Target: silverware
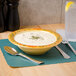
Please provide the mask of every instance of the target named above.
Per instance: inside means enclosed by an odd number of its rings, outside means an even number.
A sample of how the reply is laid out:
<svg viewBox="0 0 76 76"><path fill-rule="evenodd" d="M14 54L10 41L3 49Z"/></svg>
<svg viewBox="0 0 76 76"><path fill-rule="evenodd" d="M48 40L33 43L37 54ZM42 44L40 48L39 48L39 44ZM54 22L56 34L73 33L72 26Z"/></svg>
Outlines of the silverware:
<svg viewBox="0 0 76 76"><path fill-rule="evenodd" d="M55 46L63 56L65 59L69 59L71 57L69 55L65 53L62 49L57 46Z"/></svg>
<svg viewBox="0 0 76 76"><path fill-rule="evenodd" d="M31 58L21 53L18 53L14 48L7 46L4 47L4 48L6 52L12 55L18 55L28 59L29 60L30 60L34 62L40 64L44 62L40 61L39 61Z"/></svg>
<svg viewBox="0 0 76 76"><path fill-rule="evenodd" d="M68 41L62 41L63 44L68 44L68 45L74 53L76 56L76 50L72 47Z"/></svg>

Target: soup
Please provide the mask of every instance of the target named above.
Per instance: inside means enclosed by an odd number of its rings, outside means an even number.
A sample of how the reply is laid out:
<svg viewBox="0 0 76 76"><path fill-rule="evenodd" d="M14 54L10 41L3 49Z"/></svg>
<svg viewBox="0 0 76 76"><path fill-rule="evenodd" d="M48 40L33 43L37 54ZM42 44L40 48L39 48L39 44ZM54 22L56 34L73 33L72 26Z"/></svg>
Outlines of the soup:
<svg viewBox="0 0 76 76"><path fill-rule="evenodd" d="M20 32L19 34L15 35L14 40L19 43L26 45L37 46L41 46L48 45L53 43L57 40L55 35L47 31L42 31L38 30L40 31L36 30L31 30L33 31L28 31Z"/></svg>

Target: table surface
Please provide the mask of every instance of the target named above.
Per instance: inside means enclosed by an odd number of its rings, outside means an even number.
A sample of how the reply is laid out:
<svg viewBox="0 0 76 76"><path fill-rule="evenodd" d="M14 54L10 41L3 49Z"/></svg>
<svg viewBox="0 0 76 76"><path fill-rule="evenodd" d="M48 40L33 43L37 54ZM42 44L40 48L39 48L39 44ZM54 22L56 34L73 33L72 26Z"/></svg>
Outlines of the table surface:
<svg viewBox="0 0 76 76"><path fill-rule="evenodd" d="M44 65L40 66L27 67L17 68L13 68L11 67L7 64L1 51L0 52L0 76L76 76L76 62L63 63L57 64ZM51 30L56 31L56 29L64 29L64 27L65 29L64 24L50 24L48 25L37 25L25 26L21 26L21 28L39 28ZM6 32L0 33L0 39L4 39L8 38L8 36L10 32L8 31Z"/></svg>

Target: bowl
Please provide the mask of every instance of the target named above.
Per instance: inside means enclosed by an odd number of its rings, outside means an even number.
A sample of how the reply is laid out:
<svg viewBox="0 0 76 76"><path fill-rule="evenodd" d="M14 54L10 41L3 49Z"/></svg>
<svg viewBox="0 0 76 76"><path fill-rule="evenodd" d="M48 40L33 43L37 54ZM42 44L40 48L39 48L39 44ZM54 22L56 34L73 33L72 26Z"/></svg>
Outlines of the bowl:
<svg viewBox="0 0 76 76"><path fill-rule="evenodd" d="M41 55L47 52L47 51L49 51L51 48L59 44L59 43L61 43L62 40L62 37L57 33L53 31L45 30L45 29L31 28L31 29L29 29L28 28L27 29L25 28L25 29L16 30L16 31L12 32L9 34L8 39L11 43L13 43L14 45L18 46L20 49L26 53L31 55ZM43 31L43 32L46 32L49 33L51 35L55 36L56 39L55 41L49 44L46 44L46 45L40 45L40 44L39 45L34 45L33 43L32 44L28 44L28 45L26 44L27 41L25 42L25 44L21 43L15 40L16 36L20 35L21 33L32 32L32 31L36 32L36 31L38 32L38 31L41 31L42 32ZM45 36L44 39L48 38L48 36L44 35ZM34 39L38 39L38 37L34 37L32 36ZM41 34L39 33L40 35L43 35L43 34ZM17 40L20 38L18 37ZM49 43L50 39L48 40ZM21 40L23 40L23 38ZM45 44L45 42L44 43ZM26 35L25 35L26 36ZM25 38L25 37L24 37ZM52 39L52 38L51 39ZM24 42L24 41L23 41ZM38 43L38 42L37 43ZM47 42L46 43L47 43Z"/></svg>

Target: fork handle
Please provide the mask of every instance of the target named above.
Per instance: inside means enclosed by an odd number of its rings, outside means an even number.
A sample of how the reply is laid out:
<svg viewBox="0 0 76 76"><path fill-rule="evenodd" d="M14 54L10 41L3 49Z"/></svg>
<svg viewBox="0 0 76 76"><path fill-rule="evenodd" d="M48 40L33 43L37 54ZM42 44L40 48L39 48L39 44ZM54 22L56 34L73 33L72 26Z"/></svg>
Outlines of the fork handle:
<svg viewBox="0 0 76 76"><path fill-rule="evenodd" d="M57 46L55 46L63 56L64 58L69 59L71 57L69 55L65 53L62 49Z"/></svg>
<svg viewBox="0 0 76 76"><path fill-rule="evenodd" d="M76 52L70 44L68 41L69 48L70 47L75 54L76 56Z"/></svg>
<svg viewBox="0 0 76 76"><path fill-rule="evenodd" d="M19 55L32 61L38 64L44 63L41 61L39 61L29 57L21 53L17 54Z"/></svg>

